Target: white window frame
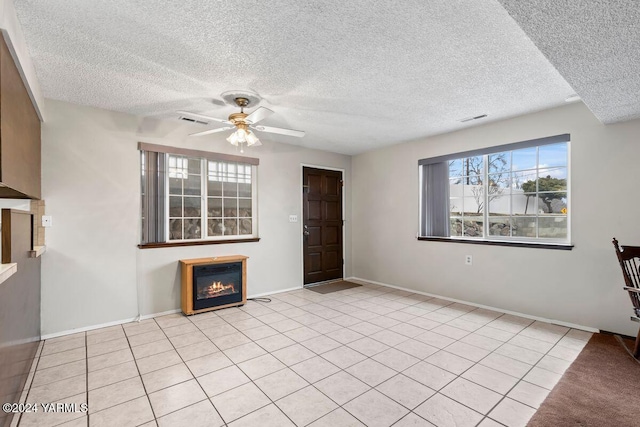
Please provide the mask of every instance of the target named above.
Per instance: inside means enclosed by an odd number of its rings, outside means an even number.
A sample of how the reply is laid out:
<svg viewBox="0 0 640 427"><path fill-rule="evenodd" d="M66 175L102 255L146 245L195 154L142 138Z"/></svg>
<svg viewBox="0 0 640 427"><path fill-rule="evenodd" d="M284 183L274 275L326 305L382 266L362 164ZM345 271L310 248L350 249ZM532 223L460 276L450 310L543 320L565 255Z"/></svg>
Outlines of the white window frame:
<svg viewBox="0 0 640 427"><path fill-rule="evenodd" d="M571 246L571 218L572 214L571 201L571 150L570 135L566 134L551 137L492 147L427 159L419 160L419 223L418 240L445 240L480 243L500 243L511 244L544 245ZM426 235L425 175L424 166L443 161L449 161L482 156L483 166L482 182L486 184L490 174L488 170L488 157L493 154L508 152L512 156L513 151L524 148L536 147L536 156L535 169L526 169L536 172L537 178L541 169L539 161L539 147L566 142L567 152L566 169L567 173L566 204L567 237L563 238L538 237L539 229L538 222L539 218L552 218L552 215L542 215L538 212L529 216L536 217L536 237L518 236L503 236L489 235L489 226L491 218L490 211L488 186L484 185L483 199L484 205L482 211L483 235L478 237L464 236L452 236L451 231L447 237ZM511 221L514 217L513 205L510 201L510 211L508 217ZM510 162L509 174L514 173L512 161ZM449 224L452 217L456 217L449 208ZM462 216L464 225L464 207ZM464 192L461 197L464 199Z"/></svg>
<svg viewBox="0 0 640 427"><path fill-rule="evenodd" d="M166 158L167 170L165 182L165 192L166 196L165 211L165 236L167 236L167 243L209 241L239 240L246 239L253 239L258 237L257 203L257 166L239 161L214 160L185 154L179 154L165 153ZM229 164L244 165L251 168L251 208L252 234L240 234L213 236L208 236L208 190L209 166L210 161ZM200 162L200 187L201 213L200 217L201 225L201 230L200 237L191 239L170 239L171 234L170 229L171 218L169 214L170 208L170 156L178 156L187 159L198 159ZM224 222L224 208L222 214L222 219ZM183 202L184 204L184 194L182 194ZM183 223L183 236L184 234L184 221ZM236 200L239 200L239 196L236 196ZM187 177L188 175L188 165L187 167ZM233 218L241 218L237 216Z"/></svg>

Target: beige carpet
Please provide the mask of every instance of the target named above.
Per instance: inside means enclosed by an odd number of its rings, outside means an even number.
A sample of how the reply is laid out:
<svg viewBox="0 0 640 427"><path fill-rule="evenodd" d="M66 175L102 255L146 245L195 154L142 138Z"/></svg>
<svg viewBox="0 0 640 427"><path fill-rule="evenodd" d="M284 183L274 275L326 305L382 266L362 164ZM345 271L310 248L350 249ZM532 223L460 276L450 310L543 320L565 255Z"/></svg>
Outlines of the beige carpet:
<svg viewBox="0 0 640 427"><path fill-rule="evenodd" d="M342 280L321 285L319 285L306 287L306 289L322 294L326 294L330 293L362 286L362 285Z"/></svg>
<svg viewBox="0 0 640 427"><path fill-rule="evenodd" d="M640 426L640 366L621 346L614 336L595 333L579 356L567 370L559 382L529 422L527 426L536 427L560 426L567 427ZM627 347L633 346L633 341L625 340Z"/></svg>

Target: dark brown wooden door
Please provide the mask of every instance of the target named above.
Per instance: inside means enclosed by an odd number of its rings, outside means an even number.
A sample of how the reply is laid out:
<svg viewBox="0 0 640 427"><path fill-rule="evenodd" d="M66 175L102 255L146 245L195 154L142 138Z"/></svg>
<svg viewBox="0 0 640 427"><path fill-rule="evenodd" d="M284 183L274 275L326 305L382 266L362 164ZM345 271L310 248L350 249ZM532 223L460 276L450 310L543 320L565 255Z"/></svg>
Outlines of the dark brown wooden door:
<svg viewBox="0 0 640 427"><path fill-rule="evenodd" d="M343 278L343 237L342 198L342 172L303 167L303 241L304 263L304 285L308 284Z"/></svg>

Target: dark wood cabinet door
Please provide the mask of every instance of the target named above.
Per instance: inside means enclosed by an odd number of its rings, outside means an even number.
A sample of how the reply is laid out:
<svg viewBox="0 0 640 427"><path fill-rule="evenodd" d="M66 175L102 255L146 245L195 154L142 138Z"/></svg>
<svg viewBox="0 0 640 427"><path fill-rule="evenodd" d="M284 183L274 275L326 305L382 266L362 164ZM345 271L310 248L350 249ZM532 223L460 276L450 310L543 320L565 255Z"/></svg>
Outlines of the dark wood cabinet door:
<svg viewBox="0 0 640 427"><path fill-rule="evenodd" d="M342 172L304 167L303 172L303 227L304 285L343 278L343 229L342 206Z"/></svg>

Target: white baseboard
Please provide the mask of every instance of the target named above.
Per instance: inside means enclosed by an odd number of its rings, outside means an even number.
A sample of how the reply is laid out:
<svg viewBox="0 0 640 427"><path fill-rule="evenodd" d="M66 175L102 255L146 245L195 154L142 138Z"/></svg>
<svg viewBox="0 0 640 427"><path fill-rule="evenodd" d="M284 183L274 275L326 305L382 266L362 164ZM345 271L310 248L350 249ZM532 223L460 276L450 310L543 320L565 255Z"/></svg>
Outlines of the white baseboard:
<svg viewBox="0 0 640 427"><path fill-rule="evenodd" d="M131 322L137 320L139 316L136 317L109 322L101 324L94 325L86 327L79 328L53 333L40 336L42 340L50 339L81 332L91 331L91 330L103 328Z"/></svg>
<svg viewBox="0 0 640 427"><path fill-rule="evenodd" d="M494 307L463 300L456 299L403 287L356 277L349 277L344 280L358 280L367 283L383 286L427 296L439 298L445 300L464 304L476 307L504 313L529 319L571 328L599 334L600 330L596 328L575 324L554 319L549 319L541 317Z"/></svg>
<svg viewBox="0 0 640 427"><path fill-rule="evenodd" d="M72 334L89 331L102 328L133 322L136 321L149 319L162 316L181 312L180 308L151 314L137 316L133 318L124 319L90 326L63 331L44 335L41 336L41 340L50 339ZM256 298L271 295L302 289L302 286L257 294L248 296L248 298Z"/></svg>
<svg viewBox="0 0 640 427"><path fill-rule="evenodd" d="M257 294L253 294L248 296L247 299L263 297L276 294L288 292L296 290L303 289L303 287L301 286L296 286L298 287L294 287L276 291L268 292Z"/></svg>
<svg viewBox="0 0 640 427"><path fill-rule="evenodd" d="M145 315L140 315L133 318L129 318L105 323L79 328L58 332L41 336L42 340L50 339L72 334L89 331L97 329L129 323L136 321L144 320L152 318L176 313L181 311L181 308L172 310L156 313Z"/></svg>
<svg viewBox="0 0 640 427"><path fill-rule="evenodd" d="M172 314L178 313L182 311L181 309L172 309L174 310L170 310L162 312L139 316L140 320L144 320L162 316Z"/></svg>

